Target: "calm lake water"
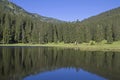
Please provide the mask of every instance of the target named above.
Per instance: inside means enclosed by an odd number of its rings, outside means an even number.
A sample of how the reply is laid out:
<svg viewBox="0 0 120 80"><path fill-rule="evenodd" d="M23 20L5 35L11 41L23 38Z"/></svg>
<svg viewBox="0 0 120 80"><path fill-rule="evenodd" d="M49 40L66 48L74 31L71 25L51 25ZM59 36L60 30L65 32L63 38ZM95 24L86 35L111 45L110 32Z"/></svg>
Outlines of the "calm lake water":
<svg viewBox="0 0 120 80"><path fill-rule="evenodd" d="M39 47L0 47L0 80L120 80L120 52L107 52L93 51L95 52L89 51L81 51L77 49L67 49L57 48Z"/></svg>

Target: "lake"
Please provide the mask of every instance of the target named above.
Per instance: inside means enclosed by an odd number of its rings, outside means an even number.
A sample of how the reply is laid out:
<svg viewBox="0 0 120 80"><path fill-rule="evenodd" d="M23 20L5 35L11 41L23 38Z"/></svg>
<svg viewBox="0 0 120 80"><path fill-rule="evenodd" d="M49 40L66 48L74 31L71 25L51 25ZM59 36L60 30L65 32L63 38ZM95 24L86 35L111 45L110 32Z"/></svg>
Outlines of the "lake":
<svg viewBox="0 0 120 80"><path fill-rule="evenodd" d="M46 47L0 47L0 80L120 80L120 52L116 52L96 51L81 51L78 49L70 49Z"/></svg>

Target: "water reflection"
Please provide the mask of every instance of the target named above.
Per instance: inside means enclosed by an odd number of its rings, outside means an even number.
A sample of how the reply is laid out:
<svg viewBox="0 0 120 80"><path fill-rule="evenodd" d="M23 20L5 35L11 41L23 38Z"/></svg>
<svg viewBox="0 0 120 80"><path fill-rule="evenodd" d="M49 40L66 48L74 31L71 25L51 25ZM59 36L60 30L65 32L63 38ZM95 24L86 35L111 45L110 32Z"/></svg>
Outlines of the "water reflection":
<svg viewBox="0 0 120 80"><path fill-rule="evenodd" d="M42 73L51 72L55 70L61 71L60 70L64 68L66 69L64 71L69 68L70 68L71 71L78 70L78 74L80 71L80 69L84 71L82 72L86 72L86 71L92 74L95 74L110 80L120 80L120 52L94 52L82 51L71 49L64 49L54 48L36 47L0 47L0 80L20 80L24 77L28 75L40 73L43 75ZM90 76L85 76L88 77ZM72 75L74 75L73 73ZM59 76L61 76L60 74ZM41 78L40 80L42 80ZM71 80L73 80L72 78Z"/></svg>
<svg viewBox="0 0 120 80"><path fill-rule="evenodd" d="M35 75L31 75L27 77L24 78L24 80L107 80L103 78L94 74L88 72L81 69L76 71L76 69L74 68L68 68L70 69L66 68L61 68L63 69L59 69L55 70L42 73L37 74Z"/></svg>

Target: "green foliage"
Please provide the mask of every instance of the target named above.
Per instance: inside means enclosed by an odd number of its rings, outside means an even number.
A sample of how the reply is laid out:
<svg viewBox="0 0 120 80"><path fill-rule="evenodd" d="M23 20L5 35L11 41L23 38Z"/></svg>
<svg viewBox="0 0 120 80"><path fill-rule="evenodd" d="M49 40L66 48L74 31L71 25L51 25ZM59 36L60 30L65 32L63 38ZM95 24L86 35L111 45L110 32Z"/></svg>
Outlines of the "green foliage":
<svg viewBox="0 0 120 80"><path fill-rule="evenodd" d="M106 37L107 43L112 43L113 41L112 33L112 29L111 26L107 26L106 29L107 27L106 32Z"/></svg>
<svg viewBox="0 0 120 80"><path fill-rule="evenodd" d="M65 22L54 19L49 18L45 17L44 18L38 15L29 13L24 10L18 6L10 2L6 1L0 1L0 43L8 44L11 43L49 43L49 42L51 43L56 42L54 43L60 42L69 43L73 43L77 42L78 43L82 43L86 42L88 43L90 42L90 45L94 45L96 43L92 42L89 41L91 41L100 42L104 40L107 40L107 43L111 43L114 41L119 41L120 39L120 17L119 12L120 14L120 8L117 8L107 12L101 14L87 19L80 22L81 21L69 22Z"/></svg>
<svg viewBox="0 0 120 80"><path fill-rule="evenodd" d="M90 41L90 45L95 45L95 41Z"/></svg>

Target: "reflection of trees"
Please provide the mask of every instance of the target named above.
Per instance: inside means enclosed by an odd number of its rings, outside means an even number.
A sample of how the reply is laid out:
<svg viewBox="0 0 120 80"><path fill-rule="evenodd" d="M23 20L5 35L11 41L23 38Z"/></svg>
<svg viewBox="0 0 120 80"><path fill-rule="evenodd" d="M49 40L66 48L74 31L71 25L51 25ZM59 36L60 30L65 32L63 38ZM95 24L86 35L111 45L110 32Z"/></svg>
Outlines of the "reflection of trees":
<svg viewBox="0 0 120 80"><path fill-rule="evenodd" d="M70 49L66 49L50 48L28 47L30 48L22 47L13 48L9 48L3 47L5 48L0 48L0 80L4 80L10 78L20 78L21 75L22 77L32 73L41 72L56 69L64 67L68 68L71 67L77 68L76 69L78 72L79 68L82 68L90 72L92 72L110 79L120 79L119 74L120 76L120 57L120 53L118 52L92 52L82 51Z"/></svg>

